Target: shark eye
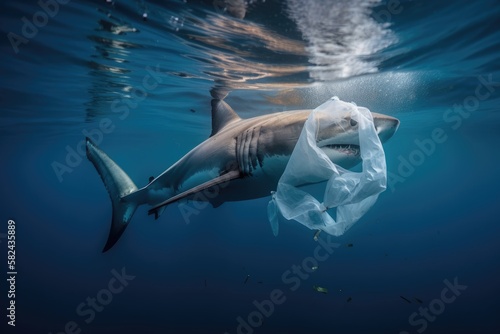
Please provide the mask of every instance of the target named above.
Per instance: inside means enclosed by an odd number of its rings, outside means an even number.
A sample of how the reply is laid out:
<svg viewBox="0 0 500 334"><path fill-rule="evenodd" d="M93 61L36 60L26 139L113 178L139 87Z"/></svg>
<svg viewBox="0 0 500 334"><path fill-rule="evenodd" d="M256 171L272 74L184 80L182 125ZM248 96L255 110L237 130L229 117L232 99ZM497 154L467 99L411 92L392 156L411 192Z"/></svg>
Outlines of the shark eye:
<svg viewBox="0 0 500 334"><path fill-rule="evenodd" d="M356 126L358 122L355 120L351 118L350 121L350 125L354 127L355 126Z"/></svg>

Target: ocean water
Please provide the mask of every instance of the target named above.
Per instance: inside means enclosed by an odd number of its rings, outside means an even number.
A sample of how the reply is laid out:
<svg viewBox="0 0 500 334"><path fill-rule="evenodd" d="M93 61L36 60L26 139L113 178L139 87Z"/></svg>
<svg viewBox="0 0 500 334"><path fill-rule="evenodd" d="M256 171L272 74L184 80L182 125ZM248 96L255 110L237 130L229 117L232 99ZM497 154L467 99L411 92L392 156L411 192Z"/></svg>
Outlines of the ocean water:
<svg viewBox="0 0 500 334"><path fill-rule="evenodd" d="M430 333L500 333L500 176L500 2L496 0L466 1L289 0L79 1L2 1L0 5L1 54L0 71L1 224L2 280L1 289L2 333ZM111 202L98 174L83 154L83 138L88 135L142 187L211 134L210 94L228 94L225 100L244 118L286 110L316 107L333 96L400 119L399 131L384 145L389 175L388 187L368 213L340 238L320 234L320 243L313 240L314 232L294 222L281 222L279 236L273 236L267 217L268 198L222 204L219 208L200 206L186 219L176 204L168 207L158 221L147 215L147 207L140 207L119 242L108 252L102 253L111 220ZM15 267L8 269L8 237L15 226ZM313 286L327 288L327 294L316 291Z"/></svg>

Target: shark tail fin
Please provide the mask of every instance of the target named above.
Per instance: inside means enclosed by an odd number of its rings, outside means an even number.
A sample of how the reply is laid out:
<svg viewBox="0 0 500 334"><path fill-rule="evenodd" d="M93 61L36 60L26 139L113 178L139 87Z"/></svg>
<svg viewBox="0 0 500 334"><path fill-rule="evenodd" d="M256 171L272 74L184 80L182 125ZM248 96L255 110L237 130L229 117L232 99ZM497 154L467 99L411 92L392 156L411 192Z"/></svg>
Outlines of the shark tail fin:
<svg viewBox="0 0 500 334"><path fill-rule="evenodd" d="M93 164L100 176L108 192L112 202L112 222L108 238L103 250L104 253L116 243L123 233L135 212L137 207L142 203L138 201L141 196L128 196L126 200L123 198L128 195L137 192L138 188L129 177L108 155L98 148L96 144L90 139L86 137L86 151L87 157Z"/></svg>

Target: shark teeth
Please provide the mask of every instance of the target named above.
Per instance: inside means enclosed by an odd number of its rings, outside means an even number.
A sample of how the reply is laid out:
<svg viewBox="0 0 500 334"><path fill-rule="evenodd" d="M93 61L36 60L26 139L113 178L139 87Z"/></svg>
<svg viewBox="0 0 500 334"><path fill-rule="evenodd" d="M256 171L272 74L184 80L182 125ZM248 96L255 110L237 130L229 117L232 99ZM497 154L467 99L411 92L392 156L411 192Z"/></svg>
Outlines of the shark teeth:
<svg viewBox="0 0 500 334"><path fill-rule="evenodd" d="M357 155L360 153L360 148L358 145L342 144L333 144L331 145L327 145L328 148L333 149L340 152L344 154Z"/></svg>

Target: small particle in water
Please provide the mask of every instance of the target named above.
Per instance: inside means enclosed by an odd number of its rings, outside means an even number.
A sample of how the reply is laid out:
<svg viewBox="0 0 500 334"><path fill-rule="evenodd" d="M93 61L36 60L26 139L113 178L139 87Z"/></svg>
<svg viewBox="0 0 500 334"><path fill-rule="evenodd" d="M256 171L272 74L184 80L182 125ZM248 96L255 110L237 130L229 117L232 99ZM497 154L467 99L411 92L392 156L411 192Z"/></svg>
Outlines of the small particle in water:
<svg viewBox="0 0 500 334"><path fill-rule="evenodd" d="M400 298L406 301L406 302L411 304L411 301L406 298L402 296L400 296Z"/></svg>
<svg viewBox="0 0 500 334"><path fill-rule="evenodd" d="M144 21L147 21L148 16L147 13L143 13L142 17Z"/></svg>
<svg viewBox="0 0 500 334"><path fill-rule="evenodd" d="M318 268L318 266L313 266L310 268L314 271L316 271Z"/></svg>
<svg viewBox="0 0 500 334"><path fill-rule="evenodd" d="M171 15L169 22L171 26L175 31L179 31L180 28L183 27L183 19L179 19L178 17L172 16Z"/></svg>
<svg viewBox="0 0 500 334"><path fill-rule="evenodd" d="M347 247L353 247L353 243L349 243L348 245L347 243Z"/></svg>
<svg viewBox="0 0 500 334"><path fill-rule="evenodd" d="M352 297L348 297L347 301L348 303L352 301Z"/></svg>
<svg viewBox="0 0 500 334"><path fill-rule="evenodd" d="M195 113L197 111L194 109L190 109L191 112Z"/></svg>
<svg viewBox="0 0 500 334"><path fill-rule="evenodd" d="M323 287L313 285L313 289L317 291L318 292L325 294L329 293L328 292L328 289Z"/></svg>
<svg viewBox="0 0 500 334"><path fill-rule="evenodd" d="M422 304L423 303L422 300L418 299L419 298L414 297L414 299L417 303Z"/></svg>
<svg viewBox="0 0 500 334"><path fill-rule="evenodd" d="M245 279L244 284L246 284L250 276L251 275L247 275Z"/></svg>
<svg viewBox="0 0 500 334"><path fill-rule="evenodd" d="M321 231L322 230L317 230L314 235L313 237L314 241L318 241L319 235Z"/></svg>

